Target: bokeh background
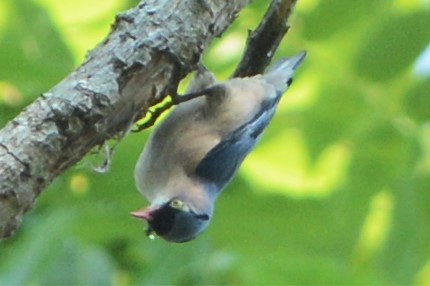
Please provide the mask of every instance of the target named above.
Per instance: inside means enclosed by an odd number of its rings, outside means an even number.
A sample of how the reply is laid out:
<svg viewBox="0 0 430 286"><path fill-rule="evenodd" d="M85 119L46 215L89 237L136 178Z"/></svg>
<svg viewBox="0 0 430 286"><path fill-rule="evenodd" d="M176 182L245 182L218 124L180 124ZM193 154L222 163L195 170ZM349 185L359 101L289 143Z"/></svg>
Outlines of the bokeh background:
<svg viewBox="0 0 430 286"><path fill-rule="evenodd" d="M159 239L149 240L144 233L145 224L129 217L129 212L147 204L135 188L132 173L134 165L150 131L127 135L116 148L109 171L103 174L93 171L103 160L103 153L90 155L57 179L41 196L15 236L0 243L0 285L143 285L164 284L187 285L213 284L344 285L430 285L430 48L430 0L299 0L288 35L277 52L278 58L306 49L309 56L298 72L292 87L284 97L273 121L259 145L244 163L238 175L219 199L212 225L201 237L187 244L169 244ZM116 13L133 6L137 0L1 0L0 5L0 126L18 114L20 110L62 79L83 61L85 54L106 36ZM216 40L204 56L204 63L222 80L228 78L241 56L248 31L258 24L269 1L257 0L244 10L222 38Z"/></svg>

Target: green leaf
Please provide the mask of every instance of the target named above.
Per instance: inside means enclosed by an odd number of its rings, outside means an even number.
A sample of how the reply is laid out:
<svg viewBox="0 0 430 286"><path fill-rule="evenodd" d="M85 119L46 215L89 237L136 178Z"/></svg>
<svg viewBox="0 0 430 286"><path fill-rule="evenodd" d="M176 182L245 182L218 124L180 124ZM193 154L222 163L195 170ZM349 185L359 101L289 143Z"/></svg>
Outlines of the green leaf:
<svg viewBox="0 0 430 286"><path fill-rule="evenodd" d="M430 25L430 11L418 11L403 15L386 13L388 14L380 16L379 23L372 28L367 30L367 36L358 43L360 49L355 58L355 69L359 75L374 81L386 81L391 79L407 69L412 67L413 63L429 42L430 36L430 30L426 28Z"/></svg>

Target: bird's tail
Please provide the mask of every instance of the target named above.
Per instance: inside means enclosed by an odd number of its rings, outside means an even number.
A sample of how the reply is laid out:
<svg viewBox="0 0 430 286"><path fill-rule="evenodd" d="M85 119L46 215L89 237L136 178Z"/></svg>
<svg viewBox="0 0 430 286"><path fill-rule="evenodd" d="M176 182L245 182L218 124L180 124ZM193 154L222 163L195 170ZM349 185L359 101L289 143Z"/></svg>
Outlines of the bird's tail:
<svg viewBox="0 0 430 286"><path fill-rule="evenodd" d="M292 77L295 71L300 65L303 61L306 56L306 51L303 51L298 54L288 58L280 60L270 67L268 71L265 73L264 77L266 81L274 85L278 92L283 93L288 87L292 81Z"/></svg>

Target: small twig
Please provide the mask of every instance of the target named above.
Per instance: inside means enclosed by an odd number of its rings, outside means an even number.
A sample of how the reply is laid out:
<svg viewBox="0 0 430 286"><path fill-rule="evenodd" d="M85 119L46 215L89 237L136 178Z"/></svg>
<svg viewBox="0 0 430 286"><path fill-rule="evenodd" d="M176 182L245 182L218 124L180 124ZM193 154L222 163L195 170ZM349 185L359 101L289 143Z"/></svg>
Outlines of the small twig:
<svg viewBox="0 0 430 286"><path fill-rule="evenodd" d="M160 107L156 107L156 108L152 110L150 109L148 110L143 118L145 118L148 114L149 112L149 119L143 123L136 123L137 128L132 130L132 132L140 132L153 126L160 115L169 109L174 105L172 101L167 102L167 103Z"/></svg>
<svg viewBox="0 0 430 286"><path fill-rule="evenodd" d="M288 20L295 5L298 0L273 0L262 21L255 31L250 32L248 37L246 50L241 61L232 76L233 77L243 77L252 76L263 72L271 60L282 39L289 29Z"/></svg>
<svg viewBox="0 0 430 286"><path fill-rule="evenodd" d="M161 114L169 109L173 106L205 95L213 93L217 93L223 87L219 85L216 85L209 88L196 92L181 95L177 94L175 95L171 95L171 100L162 106L161 107L157 107L153 110L148 110L147 114L150 113L150 118L142 124L137 124L137 128L131 131L134 132L139 132L153 126L158 118Z"/></svg>

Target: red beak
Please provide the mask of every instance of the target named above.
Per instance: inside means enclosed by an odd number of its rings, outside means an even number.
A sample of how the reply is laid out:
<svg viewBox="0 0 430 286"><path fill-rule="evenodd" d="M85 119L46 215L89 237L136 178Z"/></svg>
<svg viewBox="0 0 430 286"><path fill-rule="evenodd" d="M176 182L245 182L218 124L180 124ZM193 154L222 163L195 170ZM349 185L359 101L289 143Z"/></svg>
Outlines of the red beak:
<svg viewBox="0 0 430 286"><path fill-rule="evenodd" d="M148 208L141 209L130 213L130 215L139 219L150 221L153 219L153 213L159 208L155 207L146 207Z"/></svg>

